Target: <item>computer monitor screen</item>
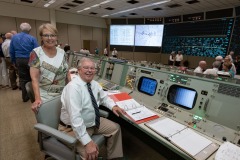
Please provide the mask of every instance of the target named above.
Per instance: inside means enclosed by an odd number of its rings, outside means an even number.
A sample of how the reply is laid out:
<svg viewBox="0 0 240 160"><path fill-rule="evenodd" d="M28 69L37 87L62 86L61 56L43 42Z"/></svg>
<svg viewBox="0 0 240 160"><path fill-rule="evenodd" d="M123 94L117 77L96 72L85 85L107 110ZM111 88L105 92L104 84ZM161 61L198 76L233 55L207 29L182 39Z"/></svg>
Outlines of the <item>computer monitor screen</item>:
<svg viewBox="0 0 240 160"><path fill-rule="evenodd" d="M110 45L118 45L133 46L134 44L134 37L135 29L135 25L111 25L110 28Z"/></svg>
<svg viewBox="0 0 240 160"><path fill-rule="evenodd" d="M170 103L181 107L187 109L192 109L194 106L197 98L197 94L196 90L189 88L177 85L172 85L169 89L168 93L167 98L169 102Z"/></svg>
<svg viewBox="0 0 240 160"><path fill-rule="evenodd" d="M163 34L164 25L136 25L135 38L135 46L143 46L156 47L160 47L162 46L162 42Z"/></svg>
<svg viewBox="0 0 240 160"><path fill-rule="evenodd" d="M139 79L138 88L139 92L145 93L146 94L152 96L154 95L157 87L157 81L154 79L146 77L142 77Z"/></svg>

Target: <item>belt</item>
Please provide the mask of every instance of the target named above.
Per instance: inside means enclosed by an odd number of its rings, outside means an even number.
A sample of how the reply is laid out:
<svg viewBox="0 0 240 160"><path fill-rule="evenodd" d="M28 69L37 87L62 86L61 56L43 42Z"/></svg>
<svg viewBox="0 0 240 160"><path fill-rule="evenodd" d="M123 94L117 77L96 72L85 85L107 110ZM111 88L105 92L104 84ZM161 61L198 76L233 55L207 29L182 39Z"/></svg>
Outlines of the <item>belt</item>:
<svg viewBox="0 0 240 160"><path fill-rule="evenodd" d="M7 58L11 58L9 57L4 57Z"/></svg>
<svg viewBox="0 0 240 160"><path fill-rule="evenodd" d="M60 120L59 124L60 124L65 127L68 128L72 128L71 125L67 125L63 122Z"/></svg>

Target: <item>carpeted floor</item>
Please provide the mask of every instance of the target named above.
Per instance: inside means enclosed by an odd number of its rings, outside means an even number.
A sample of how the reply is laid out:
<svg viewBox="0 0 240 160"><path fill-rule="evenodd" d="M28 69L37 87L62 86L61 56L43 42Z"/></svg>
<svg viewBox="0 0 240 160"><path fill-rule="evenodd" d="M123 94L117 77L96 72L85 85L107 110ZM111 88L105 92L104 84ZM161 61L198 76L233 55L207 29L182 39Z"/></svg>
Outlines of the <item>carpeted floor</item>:
<svg viewBox="0 0 240 160"><path fill-rule="evenodd" d="M31 103L30 101L23 103L21 97L21 90L13 90L10 88L0 88L0 160L44 160L44 154L40 150L37 141L37 133L33 127L36 122L35 117L33 113L30 108ZM165 158L146 144L133 135L138 133L132 133L122 126L123 137L124 159L127 160L165 160ZM103 149L100 151L105 152L105 150ZM103 156L107 154L102 153Z"/></svg>

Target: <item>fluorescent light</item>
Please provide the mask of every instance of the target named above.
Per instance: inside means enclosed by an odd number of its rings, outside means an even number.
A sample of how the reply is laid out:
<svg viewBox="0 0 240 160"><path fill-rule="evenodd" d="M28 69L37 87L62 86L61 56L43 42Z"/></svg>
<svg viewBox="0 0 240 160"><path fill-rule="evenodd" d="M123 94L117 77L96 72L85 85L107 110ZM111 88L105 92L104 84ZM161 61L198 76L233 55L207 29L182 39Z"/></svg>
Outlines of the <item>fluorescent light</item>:
<svg viewBox="0 0 240 160"><path fill-rule="evenodd" d="M102 2L101 1L100 5L108 3L114 0L107 0Z"/></svg>
<svg viewBox="0 0 240 160"><path fill-rule="evenodd" d="M47 3L43 6L46 7L51 6L49 5L51 4Z"/></svg>
<svg viewBox="0 0 240 160"><path fill-rule="evenodd" d="M101 5L99 4L94 4L96 5L91 6L91 8L97 7Z"/></svg>
<svg viewBox="0 0 240 160"><path fill-rule="evenodd" d="M92 6L86 8L82 10L77 11L77 13L79 13L83 11L91 9L99 6L110 2L115 0L107 0L105 1L104 1L98 4L96 4Z"/></svg>
<svg viewBox="0 0 240 160"><path fill-rule="evenodd" d="M145 5L134 8L129 9L121 11L111 14L112 15L114 15L127 12L135 10L144 8L153 6L165 3L172 1L170 0L166 0L158 2Z"/></svg>
<svg viewBox="0 0 240 160"><path fill-rule="evenodd" d="M52 0L50 1L44 5L44 7L48 7L52 4L56 2L56 0Z"/></svg>
<svg viewBox="0 0 240 160"><path fill-rule="evenodd" d="M102 15L104 16L100 16L103 17L108 17L110 15Z"/></svg>
<svg viewBox="0 0 240 160"><path fill-rule="evenodd" d="M91 8L89 7L85 8L82 10L89 10Z"/></svg>
<svg viewBox="0 0 240 160"><path fill-rule="evenodd" d="M51 4L55 3L55 1L57 0L52 0L47 3Z"/></svg>

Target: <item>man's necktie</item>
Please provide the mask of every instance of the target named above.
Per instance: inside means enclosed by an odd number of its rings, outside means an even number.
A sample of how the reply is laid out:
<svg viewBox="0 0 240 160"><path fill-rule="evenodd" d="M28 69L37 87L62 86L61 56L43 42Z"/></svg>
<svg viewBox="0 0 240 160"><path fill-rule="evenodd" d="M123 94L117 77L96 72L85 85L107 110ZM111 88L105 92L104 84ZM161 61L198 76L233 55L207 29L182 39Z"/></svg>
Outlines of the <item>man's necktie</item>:
<svg viewBox="0 0 240 160"><path fill-rule="evenodd" d="M100 122L100 115L98 106L96 100L94 96L91 88L91 84L89 83L87 83L88 90L91 98L92 104L95 110L96 119L95 120L96 127L99 128Z"/></svg>

